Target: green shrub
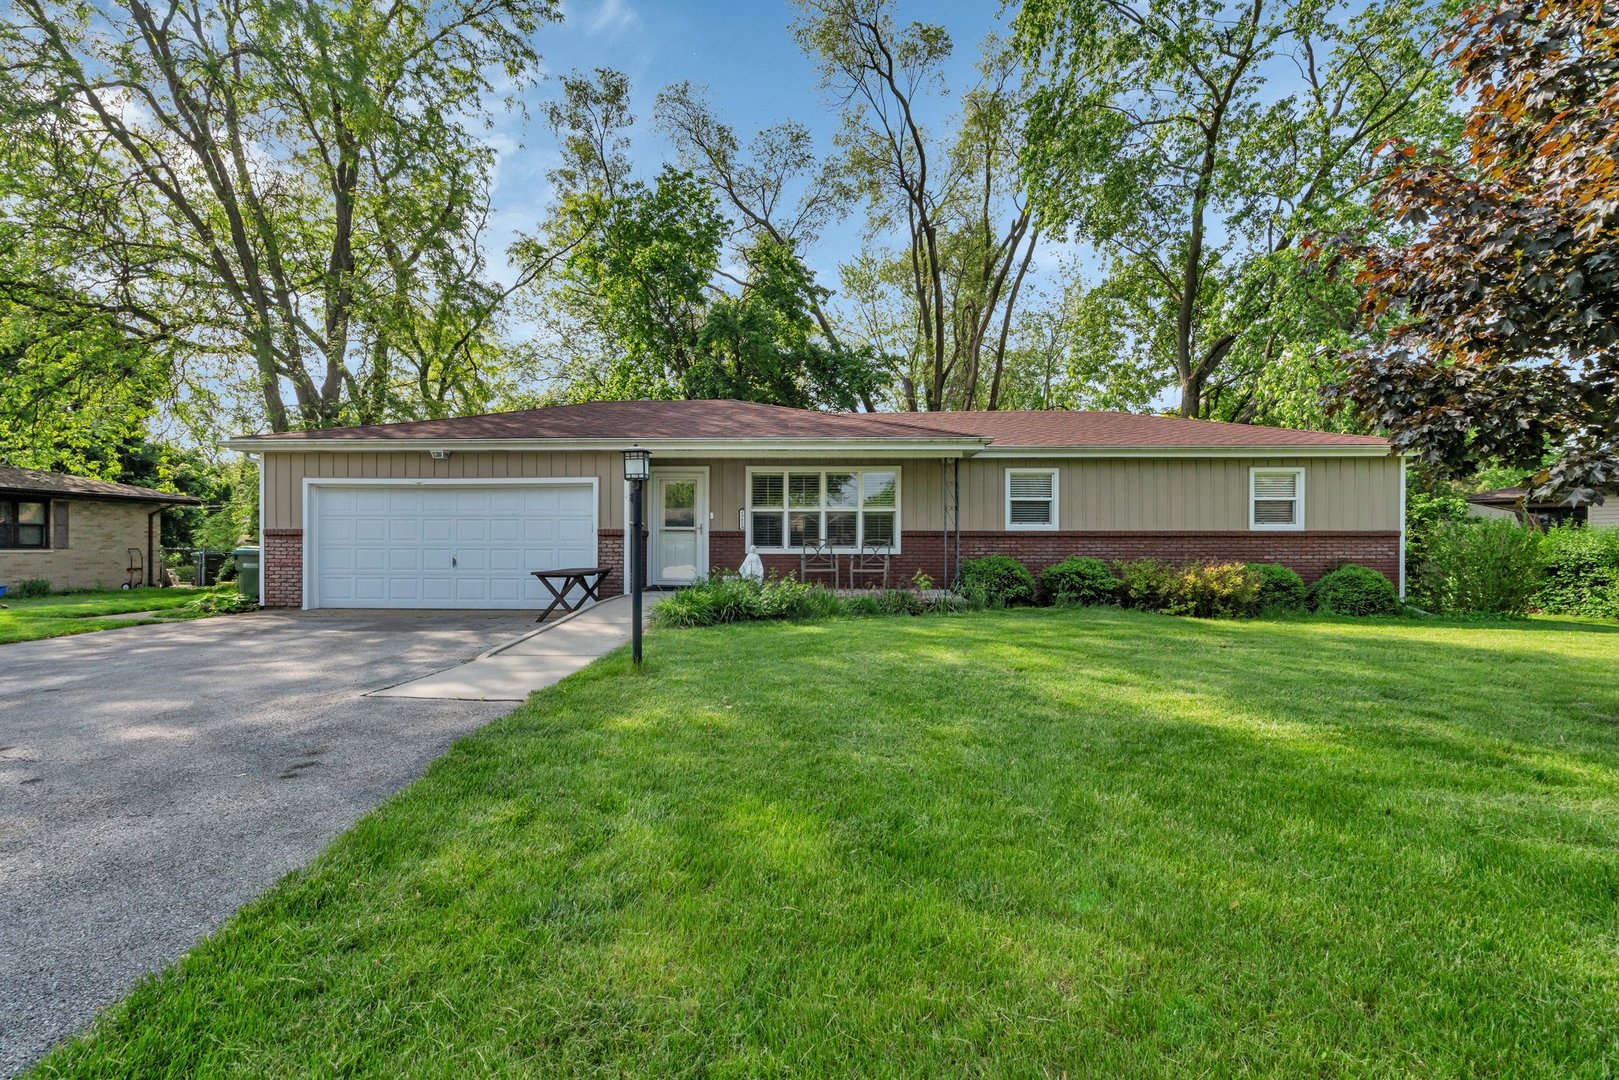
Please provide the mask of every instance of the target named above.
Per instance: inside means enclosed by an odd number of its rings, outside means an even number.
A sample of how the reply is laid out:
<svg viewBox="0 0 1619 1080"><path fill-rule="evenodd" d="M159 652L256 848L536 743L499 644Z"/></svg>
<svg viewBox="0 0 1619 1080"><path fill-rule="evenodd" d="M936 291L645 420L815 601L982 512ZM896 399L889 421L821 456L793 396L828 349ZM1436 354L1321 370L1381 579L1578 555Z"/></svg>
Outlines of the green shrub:
<svg viewBox="0 0 1619 1080"><path fill-rule="evenodd" d="M1245 565L1248 573L1257 579L1259 588L1258 605L1261 611L1285 612L1302 610L1305 606L1306 588L1304 581L1295 571L1281 564L1273 563L1250 563Z"/></svg>
<svg viewBox="0 0 1619 1080"><path fill-rule="evenodd" d="M1472 519L1470 508L1464 496L1456 492L1450 483L1424 477L1414 469L1407 488L1406 511L1406 563L1412 572L1408 584L1414 599L1421 604L1433 607L1441 606L1439 601L1425 592L1425 583L1420 574L1414 572L1429 561L1435 536L1448 525Z"/></svg>
<svg viewBox="0 0 1619 1080"><path fill-rule="evenodd" d="M1604 618L1619 618L1619 528L1585 528L1565 526L1549 530L1543 538L1541 550L1542 579L1533 600L1534 607L1543 612Z"/></svg>
<svg viewBox="0 0 1619 1080"><path fill-rule="evenodd" d="M996 608L1035 603L1036 598L1035 582L1032 575L1024 566L1008 556L990 555L964 562L961 568L961 590L963 594L987 607Z"/></svg>
<svg viewBox="0 0 1619 1080"><path fill-rule="evenodd" d="M22 580L10 588L9 593L14 598L26 599L48 596L53 592L49 579L35 578Z"/></svg>
<svg viewBox="0 0 1619 1080"><path fill-rule="evenodd" d="M1526 615L1541 581L1542 533L1511 518L1474 518L1464 522L1444 522L1429 538L1425 562L1415 570L1422 585L1419 591L1428 605L1444 611Z"/></svg>
<svg viewBox="0 0 1619 1080"><path fill-rule="evenodd" d="M1120 562L1114 568L1120 583L1117 594L1127 606L1150 611L1163 611L1173 597L1175 569L1156 559L1139 559Z"/></svg>
<svg viewBox="0 0 1619 1080"><path fill-rule="evenodd" d="M922 615L933 609L933 605L915 592L890 588L881 592L858 595L845 601L845 609L850 615L871 616Z"/></svg>
<svg viewBox="0 0 1619 1080"><path fill-rule="evenodd" d="M1194 562L1174 566L1151 558L1121 562L1115 568L1121 583L1120 596L1130 606L1145 610L1197 617L1243 617L1257 614L1260 609L1261 579L1241 563L1210 564Z"/></svg>
<svg viewBox="0 0 1619 1080"><path fill-rule="evenodd" d="M1209 564L1192 562L1176 569L1170 577L1170 595L1164 609L1168 614L1207 618L1231 618L1252 616L1258 613L1260 605L1261 580L1240 563Z"/></svg>
<svg viewBox="0 0 1619 1080"><path fill-rule="evenodd" d="M1399 609L1399 599L1394 585L1379 572L1356 564L1349 564L1327 574L1312 586L1308 593L1311 606L1323 613L1356 616L1392 614Z"/></svg>
<svg viewBox="0 0 1619 1080"><path fill-rule="evenodd" d="M700 583L677 591L663 600L654 611L653 620L659 626L686 628L744 621L825 618L843 613L844 605L832 592L819 586L799 582L793 577L771 578L760 584L732 574L720 574Z"/></svg>
<svg viewBox="0 0 1619 1080"><path fill-rule="evenodd" d="M1118 599L1120 582L1104 562L1096 558L1073 556L1046 568L1040 573L1038 581L1040 597L1045 603L1088 606L1115 604Z"/></svg>
<svg viewBox="0 0 1619 1080"><path fill-rule="evenodd" d="M212 615L249 612L258 610L258 603L234 590L223 590L202 596L186 605L191 610Z"/></svg>

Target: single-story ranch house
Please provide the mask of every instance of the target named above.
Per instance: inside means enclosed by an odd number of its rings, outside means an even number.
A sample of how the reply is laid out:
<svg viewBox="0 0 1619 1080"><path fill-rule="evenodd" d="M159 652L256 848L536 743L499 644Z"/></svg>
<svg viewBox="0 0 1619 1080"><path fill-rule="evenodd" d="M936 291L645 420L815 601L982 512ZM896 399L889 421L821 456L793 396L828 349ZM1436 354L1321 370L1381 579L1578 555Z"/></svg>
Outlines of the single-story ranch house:
<svg viewBox="0 0 1619 1080"><path fill-rule="evenodd" d="M649 585L675 586L739 564L754 546L770 571L798 571L803 546L825 540L845 559L872 547L890 556L890 581L903 585L919 569L941 584L951 580L960 561L989 553L1008 554L1035 570L1075 553L1113 559L1281 561L1311 580L1344 561L1362 562L1402 584L1404 464L1384 439L1112 412L826 413L733 401L622 401L579 404L480 416L241 437L227 445L261 456L264 604L293 607L536 607L545 597L530 571L596 565L614 568L603 595L625 589L628 500L621 452L634 445L652 453L647 508Z"/></svg>
<svg viewBox="0 0 1619 1080"><path fill-rule="evenodd" d="M201 504L195 497L82 477L0 465L0 584L12 586L24 580L47 579L53 589L116 587L126 584L156 584L160 512L167 506Z"/></svg>

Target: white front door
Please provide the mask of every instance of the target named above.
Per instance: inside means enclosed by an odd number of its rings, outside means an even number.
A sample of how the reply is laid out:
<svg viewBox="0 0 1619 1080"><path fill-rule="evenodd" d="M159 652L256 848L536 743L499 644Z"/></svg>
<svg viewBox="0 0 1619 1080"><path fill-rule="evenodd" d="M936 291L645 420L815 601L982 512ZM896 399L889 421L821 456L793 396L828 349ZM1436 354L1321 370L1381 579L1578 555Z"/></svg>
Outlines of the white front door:
<svg viewBox="0 0 1619 1080"><path fill-rule="evenodd" d="M651 494L649 510L650 534L648 565L649 584L658 585L689 585L707 575L707 550L706 535L708 520L707 478L705 472L655 471L650 480Z"/></svg>

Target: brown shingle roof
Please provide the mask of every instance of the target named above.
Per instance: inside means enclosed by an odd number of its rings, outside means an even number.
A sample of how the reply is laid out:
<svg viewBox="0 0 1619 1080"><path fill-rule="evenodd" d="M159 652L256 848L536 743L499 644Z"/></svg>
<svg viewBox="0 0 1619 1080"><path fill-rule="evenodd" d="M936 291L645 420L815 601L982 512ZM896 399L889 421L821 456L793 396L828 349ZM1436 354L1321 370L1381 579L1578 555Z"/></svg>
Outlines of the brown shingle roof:
<svg viewBox="0 0 1619 1080"><path fill-rule="evenodd" d="M191 496L65 474L26 469L0 464L0 490L23 494L32 494L61 497L139 501L200 505L202 500Z"/></svg>
<svg viewBox="0 0 1619 1080"><path fill-rule="evenodd" d="M1288 450L1389 446L1380 438L1115 412L1044 411L893 413L829 413L730 400L682 401L639 401L594 402L466 417L251 436L243 440L298 443L376 440L579 440L827 439L878 440L904 438L958 440L976 444L990 439L992 447L1145 450L1239 449Z"/></svg>
<svg viewBox="0 0 1619 1080"><path fill-rule="evenodd" d="M250 436L254 439L298 442L386 439L624 439L785 438L953 438L960 433L931 425L923 419L903 426L882 422L870 414L831 414L787 407L730 400L639 400L592 402L465 417Z"/></svg>
<svg viewBox="0 0 1619 1080"><path fill-rule="evenodd" d="M920 414L869 414L882 419L903 422L910 416L926 417L928 423L966 434L992 437L994 448L1017 447L1151 449L1287 448L1367 446L1388 446L1386 440L1375 437L1279 428L1168 416L1102 411L1053 411L945 411Z"/></svg>

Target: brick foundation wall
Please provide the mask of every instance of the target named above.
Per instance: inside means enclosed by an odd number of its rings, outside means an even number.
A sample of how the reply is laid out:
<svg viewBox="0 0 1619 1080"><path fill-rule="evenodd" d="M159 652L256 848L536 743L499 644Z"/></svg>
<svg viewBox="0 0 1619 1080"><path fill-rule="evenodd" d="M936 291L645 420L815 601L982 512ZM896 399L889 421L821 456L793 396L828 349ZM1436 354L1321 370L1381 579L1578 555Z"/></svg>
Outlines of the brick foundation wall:
<svg viewBox="0 0 1619 1080"><path fill-rule="evenodd" d="M288 607L297 608L302 606L302 529L268 529L264 531L264 543L261 566L261 601L265 607Z"/></svg>
<svg viewBox="0 0 1619 1080"><path fill-rule="evenodd" d="M612 568L603 583L600 593L603 598L622 594L625 590L623 569L625 564L625 530L599 529L598 534L598 565Z"/></svg>
<svg viewBox="0 0 1619 1080"><path fill-rule="evenodd" d="M992 553L1012 556L1034 572L1074 554L1111 561L1151 557L1172 562L1276 562L1291 567L1309 583L1346 561L1372 567L1398 583L1399 532L1026 532L962 532L960 550L963 561ZM905 586L919 569L943 586L945 571L943 540L939 534L909 533L903 537L903 550L890 563L890 586ZM745 534L739 531L713 531L710 543L711 567L736 569L745 555ZM800 565L798 555L760 555L768 573L796 573Z"/></svg>

